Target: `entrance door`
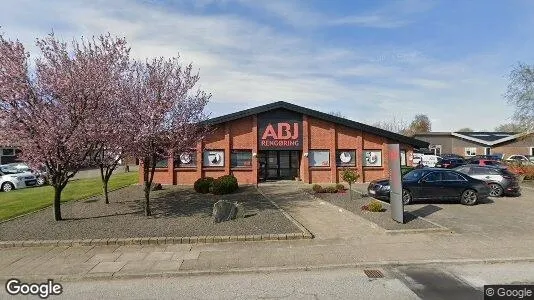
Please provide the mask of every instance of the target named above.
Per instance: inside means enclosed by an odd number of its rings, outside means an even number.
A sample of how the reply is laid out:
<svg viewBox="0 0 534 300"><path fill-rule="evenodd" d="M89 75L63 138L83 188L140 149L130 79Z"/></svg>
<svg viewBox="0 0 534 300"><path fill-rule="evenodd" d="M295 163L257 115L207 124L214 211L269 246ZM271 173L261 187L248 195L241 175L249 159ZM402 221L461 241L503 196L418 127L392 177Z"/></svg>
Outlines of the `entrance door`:
<svg viewBox="0 0 534 300"><path fill-rule="evenodd" d="M286 179L291 180L298 176L299 172L299 167L300 151L278 151L271 150L267 151L263 151L260 155L265 157L265 176L267 180L275 180Z"/></svg>

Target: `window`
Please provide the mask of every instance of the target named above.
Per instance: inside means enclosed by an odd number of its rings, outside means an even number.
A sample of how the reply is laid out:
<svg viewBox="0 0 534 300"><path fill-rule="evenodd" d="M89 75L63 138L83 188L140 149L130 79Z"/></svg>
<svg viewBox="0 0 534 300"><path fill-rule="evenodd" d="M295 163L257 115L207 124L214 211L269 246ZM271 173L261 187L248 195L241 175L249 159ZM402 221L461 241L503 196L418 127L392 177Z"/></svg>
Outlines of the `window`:
<svg viewBox="0 0 534 300"><path fill-rule="evenodd" d="M490 155L491 153L491 148L489 147L485 147L484 150L484 154L486 155Z"/></svg>
<svg viewBox="0 0 534 300"><path fill-rule="evenodd" d="M406 166L407 164L406 152L405 150L401 150L400 152L401 158L400 157L401 161L401 166Z"/></svg>
<svg viewBox="0 0 534 300"><path fill-rule="evenodd" d="M330 166L329 150L311 150L309 153L309 165L312 167L318 167L322 166L326 167Z"/></svg>
<svg viewBox="0 0 534 300"><path fill-rule="evenodd" d="M441 172L432 172L430 173L424 177L424 181L427 182L433 182L440 181L441 179Z"/></svg>
<svg viewBox="0 0 534 300"><path fill-rule="evenodd" d="M534 156L534 147L530 147L530 155L533 156Z"/></svg>
<svg viewBox="0 0 534 300"><path fill-rule="evenodd" d="M465 174L469 174L470 168L471 167L462 167L457 169L455 170L457 171Z"/></svg>
<svg viewBox="0 0 534 300"><path fill-rule="evenodd" d="M252 165L252 151L250 150L232 150L231 155L231 166L232 168L239 167L251 167Z"/></svg>
<svg viewBox="0 0 534 300"><path fill-rule="evenodd" d="M165 159L161 159L156 162L156 168L167 168L168 166L168 160L166 157Z"/></svg>
<svg viewBox="0 0 534 300"><path fill-rule="evenodd" d="M381 162L382 155L381 150L366 150L362 153L364 153L363 158L363 166L367 166L378 167L382 166L382 160Z"/></svg>
<svg viewBox="0 0 534 300"><path fill-rule="evenodd" d="M464 148L465 150L465 156L475 156L476 154L476 147L468 147Z"/></svg>
<svg viewBox="0 0 534 300"><path fill-rule="evenodd" d="M460 176L459 175L452 172L444 172L442 175L442 180L445 181L464 181L464 179Z"/></svg>
<svg viewBox="0 0 534 300"><path fill-rule="evenodd" d="M11 148L5 148L3 149L2 150L2 155L5 156L15 156L15 150Z"/></svg>
<svg viewBox="0 0 534 300"><path fill-rule="evenodd" d="M196 167L197 157L196 158L196 153L195 149L190 151L180 153L176 153L174 157L174 168L183 167L187 167L192 168Z"/></svg>
<svg viewBox="0 0 534 300"><path fill-rule="evenodd" d="M442 145L432 145L428 147L430 148L429 149L434 155L441 156L442 150Z"/></svg>
<svg viewBox="0 0 534 300"><path fill-rule="evenodd" d="M336 153L336 165L339 166L355 166L356 164L356 151L354 150L337 150Z"/></svg>
<svg viewBox="0 0 534 300"><path fill-rule="evenodd" d="M205 150L203 154L203 166L212 167L220 167L224 166L224 151L222 150Z"/></svg>

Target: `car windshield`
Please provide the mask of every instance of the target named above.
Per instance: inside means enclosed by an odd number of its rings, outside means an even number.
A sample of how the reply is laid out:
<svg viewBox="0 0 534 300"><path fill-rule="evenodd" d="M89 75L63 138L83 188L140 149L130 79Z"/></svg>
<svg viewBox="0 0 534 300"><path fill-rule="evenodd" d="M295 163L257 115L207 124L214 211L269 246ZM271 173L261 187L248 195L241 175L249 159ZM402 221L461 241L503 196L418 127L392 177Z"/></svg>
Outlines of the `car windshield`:
<svg viewBox="0 0 534 300"><path fill-rule="evenodd" d="M23 172L23 171L8 167L0 167L0 171L5 174L15 174Z"/></svg>
<svg viewBox="0 0 534 300"><path fill-rule="evenodd" d="M403 179L406 180L417 180L421 178L426 172L425 170L412 170L403 176Z"/></svg>

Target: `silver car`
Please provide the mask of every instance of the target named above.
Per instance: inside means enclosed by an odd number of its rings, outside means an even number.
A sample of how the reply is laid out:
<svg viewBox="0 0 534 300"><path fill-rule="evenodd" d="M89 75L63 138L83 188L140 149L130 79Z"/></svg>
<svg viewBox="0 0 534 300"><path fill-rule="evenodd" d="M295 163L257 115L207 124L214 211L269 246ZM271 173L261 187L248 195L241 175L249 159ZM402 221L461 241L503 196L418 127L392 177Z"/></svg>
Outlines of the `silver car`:
<svg viewBox="0 0 534 300"><path fill-rule="evenodd" d="M504 168L489 166L466 165L455 168L454 170L468 175L474 178L486 181L491 188L490 197L499 197L503 195L516 195L520 194L520 190L519 181L516 175Z"/></svg>
<svg viewBox="0 0 534 300"><path fill-rule="evenodd" d="M30 168L26 163L18 162L16 163L12 163L1 165L0 164L0 168L11 170L11 172L19 172L17 173L25 172L29 172L33 174L36 178L37 182L37 186L41 186L47 183L48 181L47 176L47 172L43 170L35 170Z"/></svg>

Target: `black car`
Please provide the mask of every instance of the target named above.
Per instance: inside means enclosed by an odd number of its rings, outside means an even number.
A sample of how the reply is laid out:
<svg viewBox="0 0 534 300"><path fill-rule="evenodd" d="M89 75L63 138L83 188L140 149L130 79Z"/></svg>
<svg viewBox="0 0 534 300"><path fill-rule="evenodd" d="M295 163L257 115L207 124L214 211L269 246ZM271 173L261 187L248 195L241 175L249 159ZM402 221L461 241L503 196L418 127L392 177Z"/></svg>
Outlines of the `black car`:
<svg viewBox="0 0 534 300"><path fill-rule="evenodd" d="M499 197L503 195L520 195L520 187L518 177L507 169L496 166L465 165L455 169L455 171L469 175L471 177L482 180L487 182L491 189L490 196L495 197Z"/></svg>
<svg viewBox="0 0 534 300"><path fill-rule="evenodd" d="M438 159L438 161L435 167L440 168L447 168L451 169L466 164L465 160L461 158L441 158L443 159Z"/></svg>
<svg viewBox="0 0 534 300"><path fill-rule="evenodd" d="M465 205L476 205L480 199L488 198L491 189L485 181L473 178L462 173L453 170L437 168L414 169L402 177L402 200L405 205L413 202L417 200L450 200L459 201ZM376 199L389 200L390 185L388 179L372 181L368 187L368 194Z"/></svg>

